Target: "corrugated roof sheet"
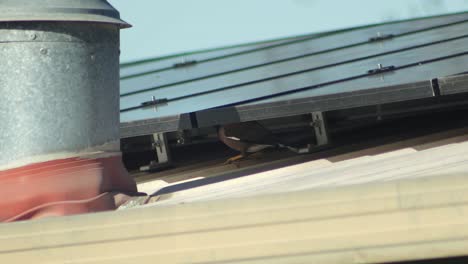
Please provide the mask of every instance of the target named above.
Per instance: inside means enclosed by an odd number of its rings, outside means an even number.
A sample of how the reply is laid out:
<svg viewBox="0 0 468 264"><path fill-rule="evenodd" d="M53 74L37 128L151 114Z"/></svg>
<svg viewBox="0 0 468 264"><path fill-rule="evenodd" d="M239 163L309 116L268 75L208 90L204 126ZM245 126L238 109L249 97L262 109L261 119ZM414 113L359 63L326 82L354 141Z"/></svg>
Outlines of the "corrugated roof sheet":
<svg viewBox="0 0 468 264"><path fill-rule="evenodd" d="M9 263L78 263L113 264L135 262L152 264L155 260L166 263L348 263L379 263L461 256L466 255L468 221L465 213L468 209L468 178L464 173L459 175L446 175L355 185L253 197L191 203L174 206L149 207L106 213L47 219L37 221L0 225L0 260ZM395 162L413 155L425 156L424 160L428 162L429 153L406 151L377 158L362 158L360 162L368 165L377 159ZM447 156L445 165L456 164L456 156L467 143L439 148L430 154ZM338 177L352 179L346 175L346 170L341 170L341 177L336 174L329 181ZM357 162L349 162L348 167Z"/></svg>
<svg viewBox="0 0 468 264"><path fill-rule="evenodd" d="M235 198L268 194L278 194L306 190L317 190L335 188L340 186L353 185L426 177L443 174L464 174L468 172L468 137L466 128L454 132L459 136L450 136L452 132L445 132L385 145L339 156L316 160L242 177L238 177L217 182L212 179L195 179L191 182L172 183L169 187L159 186L160 190L154 194L162 195L161 200L150 206L160 206L230 198Z"/></svg>

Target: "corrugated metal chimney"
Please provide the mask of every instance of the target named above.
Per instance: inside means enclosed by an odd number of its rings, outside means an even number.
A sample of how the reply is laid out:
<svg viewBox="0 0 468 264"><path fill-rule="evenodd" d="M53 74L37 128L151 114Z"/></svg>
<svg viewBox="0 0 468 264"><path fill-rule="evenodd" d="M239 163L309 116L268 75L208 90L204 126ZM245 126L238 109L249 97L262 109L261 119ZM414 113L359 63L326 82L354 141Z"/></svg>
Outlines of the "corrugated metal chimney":
<svg viewBox="0 0 468 264"><path fill-rule="evenodd" d="M8 221L35 218L52 215L63 215L115 209L114 193L136 192L135 183L122 165L119 142L119 30L130 26L120 19L119 13L104 0L0 0L0 125L0 221Z"/></svg>

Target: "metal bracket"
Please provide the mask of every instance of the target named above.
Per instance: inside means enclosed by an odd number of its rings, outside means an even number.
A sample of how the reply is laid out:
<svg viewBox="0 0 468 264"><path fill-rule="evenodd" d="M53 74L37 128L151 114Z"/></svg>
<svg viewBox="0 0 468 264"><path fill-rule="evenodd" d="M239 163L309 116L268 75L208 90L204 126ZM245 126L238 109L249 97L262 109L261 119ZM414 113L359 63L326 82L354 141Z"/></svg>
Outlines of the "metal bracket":
<svg viewBox="0 0 468 264"><path fill-rule="evenodd" d="M390 66L385 66L385 68L382 64L378 64L378 68L369 70L367 73L370 74L377 74L391 71L395 70L396 67L392 65Z"/></svg>
<svg viewBox="0 0 468 264"><path fill-rule="evenodd" d="M176 141L178 145L183 145L191 143L190 131L188 130L179 130L176 135L177 139L177 141Z"/></svg>
<svg viewBox="0 0 468 264"><path fill-rule="evenodd" d="M329 144L329 139L326 121L322 112L312 112L311 114L312 120L310 126L314 128L316 143L315 145L309 143L306 147L298 148L288 147L290 150L299 154L303 154L310 153L316 151L322 150L326 146Z"/></svg>
<svg viewBox="0 0 468 264"><path fill-rule="evenodd" d="M153 134L153 142L154 140L153 146L156 151L159 163L164 163L169 162L169 151L167 137L164 133L157 133Z"/></svg>
<svg viewBox="0 0 468 264"><path fill-rule="evenodd" d="M188 61L183 60L185 61L178 63L176 63L172 66L175 68L181 68L191 66L193 66L199 62L196 60L186 60Z"/></svg>
<svg viewBox="0 0 468 264"><path fill-rule="evenodd" d="M160 105L167 104L169 99L167 98L161 98L159 99L154 96L151 97L153 98L149 101L142 102L141 105L142 107L146 107L153 106L155 111L157 111L157 106Z"/></svg>
<svg viewBox="0 0 468 264"><path fill-rule="evenodd" d="M152 161L149 165L140 167L140 171L147 171L160 170L169 167L171 162L169 144L168 145L167 135L164 133L154 133L152 137L153 137L153 141L152 146L156 151L158 161Z"/></svg>
<svg viewBox="0 0 468 264"><path fill-rule="evenodd" d="M369 38L369 42L373 42L382 41L394 38L396 36L393 34L383 34L380 32L378 32L376 37L373 37Z"/></svg>
<svg viewBox="0 0 468 264"><path fill-rule="evenodd" d="M312 112L311 115L312 115L312 119L311 126L314 128L316 137L317 145L317 146L321 146L326 145L329 143L329 139L328 134L326 123L324 116L322 112Z"/></svg>

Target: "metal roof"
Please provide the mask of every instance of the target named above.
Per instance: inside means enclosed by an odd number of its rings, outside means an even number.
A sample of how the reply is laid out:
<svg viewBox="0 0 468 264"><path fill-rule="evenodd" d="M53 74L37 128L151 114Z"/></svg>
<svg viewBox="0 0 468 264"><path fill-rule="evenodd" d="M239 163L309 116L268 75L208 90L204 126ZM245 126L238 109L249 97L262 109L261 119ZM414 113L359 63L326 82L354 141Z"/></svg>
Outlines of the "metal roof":
<svg viewBox="0 0 468 264"><path fill-rule="evenodd" d="M376 25L316 35L309 35L268 43L254 44L130 64L121 68L121 131L123 137L180 130L206 126L308 113L312 111L325 111L433 97L446 94L445 83L439 83L439 79L466 72L468 56L467 43L468 13L457 14Z"/></svg>
<svg viewBox="0 0 468 264"><path fill-rule="evenodd" d="M450 137L451 133L399 144L403 146L412 145L395 152L386 152L389 146L381 146L379 150L364 150L359 158L348 154L347 159L335 162L321 160L197 188L177 194L163 195L156 203L137 208L110 212L0 225L0 258L7 263L62 263L66 262L119 263L153 263L155 259L165 263L347 263L388 263L465 256L468 243L468 220L465 213L468 209L468 178L466 174L468 156L466 129L463 136Z"/></svg>
<svg viewBox="0 0 468 264"><path fill-rule="evenodd" d="M400 141L362 150L279 168L249 175L244 177L232 176L218 176L219 182L215 178L195 179L185 182L176 182L166 186L162 185L159 180L155 180L159 185L152 191L161 196L160 201L146 206L164 206L230 198L249 197L268 194L282 194L290 192L309 190L314 190L318 191L343 186L383 182L451 174L465 175L468 170L468 140L467 129L463 128ZM150 191L145 185L154 186L149 182L143 183L138 187Z"/></svg>

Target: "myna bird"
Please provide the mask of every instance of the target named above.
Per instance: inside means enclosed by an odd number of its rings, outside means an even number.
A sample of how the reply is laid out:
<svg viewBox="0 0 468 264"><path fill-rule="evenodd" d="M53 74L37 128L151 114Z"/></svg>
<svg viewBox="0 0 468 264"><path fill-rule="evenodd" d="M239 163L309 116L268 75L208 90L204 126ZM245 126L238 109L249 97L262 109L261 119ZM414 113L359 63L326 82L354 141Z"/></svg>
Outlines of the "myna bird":
<svg viewBox="0 0 468 264"><path fill-rule="evenodd" d="M285 147L280 142L280 140L276 137L267 129L259 123L255 121L248 121L250 122L236 123L221 126L218 130L218 136L221 141L229 147L242 153L225 161L228 163L245 158L248 154L260 151L267 148L276 147Z"/></svg>

